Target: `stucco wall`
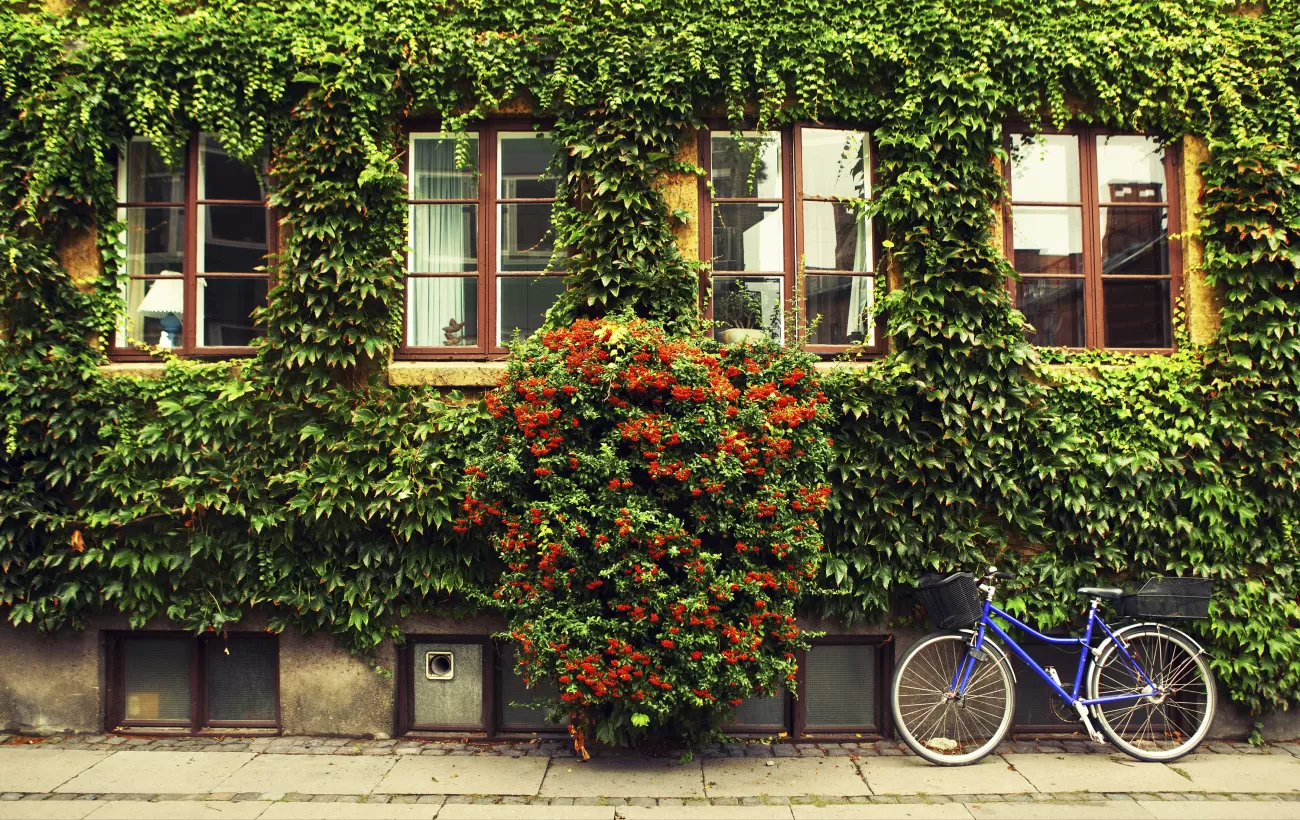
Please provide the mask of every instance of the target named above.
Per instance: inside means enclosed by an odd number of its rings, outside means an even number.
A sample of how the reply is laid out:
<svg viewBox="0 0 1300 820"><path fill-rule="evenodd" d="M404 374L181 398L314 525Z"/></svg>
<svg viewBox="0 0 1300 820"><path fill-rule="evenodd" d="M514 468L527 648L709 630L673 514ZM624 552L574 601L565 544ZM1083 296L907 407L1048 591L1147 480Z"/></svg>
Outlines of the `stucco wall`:
<svg viewBox="0 0 1300 820"><path fill-rule="evenodd" d="M101 654L99 634L94 631L77 632L66 630L53 634L43 634L29 626L14 627L0 624L0 730L37 734L71 731L93 732L100 730L102 723L102 699Z"/></svg>

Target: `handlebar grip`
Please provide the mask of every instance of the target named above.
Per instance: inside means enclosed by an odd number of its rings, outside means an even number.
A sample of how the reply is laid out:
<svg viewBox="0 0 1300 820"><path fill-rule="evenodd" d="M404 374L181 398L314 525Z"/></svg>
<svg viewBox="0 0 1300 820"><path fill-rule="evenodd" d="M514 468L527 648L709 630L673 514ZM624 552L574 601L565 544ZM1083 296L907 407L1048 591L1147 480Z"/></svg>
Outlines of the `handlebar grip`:
<svg viewBox="0 0 1300 820"><path fill-rule="evenodd" d="M997 579L1011 580L1015 577L1012 573L1003 571L997 571L993 573L992 572L992 576Z"/></svg>

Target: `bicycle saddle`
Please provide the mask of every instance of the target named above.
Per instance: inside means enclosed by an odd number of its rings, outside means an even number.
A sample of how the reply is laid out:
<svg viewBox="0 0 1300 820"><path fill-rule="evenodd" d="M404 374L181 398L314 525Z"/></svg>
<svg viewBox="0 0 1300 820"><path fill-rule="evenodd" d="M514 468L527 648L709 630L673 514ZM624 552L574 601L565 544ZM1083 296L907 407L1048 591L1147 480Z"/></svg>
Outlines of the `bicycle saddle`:
<svg viewBox="0 0 1300 820"><path fill-rule="evenodd" d="M1082 587L1077 589L1077 594L1109 600L1116 600L1122 597L1124 593L1124 589L1111 587Z"/></svg>

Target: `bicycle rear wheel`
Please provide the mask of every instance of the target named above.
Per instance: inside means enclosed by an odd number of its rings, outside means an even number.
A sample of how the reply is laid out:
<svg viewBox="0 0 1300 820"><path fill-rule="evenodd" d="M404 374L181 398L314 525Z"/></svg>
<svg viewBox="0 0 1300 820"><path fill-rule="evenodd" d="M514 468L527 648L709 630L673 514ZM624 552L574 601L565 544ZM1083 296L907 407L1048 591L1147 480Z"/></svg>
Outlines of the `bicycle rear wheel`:
<svg viewBox="0 0 1300 820"><path fill-rule="evenodd" d="M1092 706L1101 732L1118 748L1141 761L1170 762L1191 753L1206 736L1213 720L1217 695L1214 678L1201 652L1190 640L1173 630L1155 626L1123 632L1121 636L1132 659L1140 666L1160 694L1156 696ZM1147 691L1146 682L1123 656L1115 642L1110 642L1094 663L1089 682L1090 698L1136 694Z"/></svg>
<svg viewBox="0 0 1300 820"><path fill-rule="evenodd" d="M961 698L951 696L951 683L968 657L970 636L958 633L935 633L925 637L907 652L897 667L891 689L893 714L896 727L905 743L919 756L938 765L964 765L976 762L994 750L1011 727L1015 700L1013 678L1001 652L986 651L986 659L977 662Z"/></svg>

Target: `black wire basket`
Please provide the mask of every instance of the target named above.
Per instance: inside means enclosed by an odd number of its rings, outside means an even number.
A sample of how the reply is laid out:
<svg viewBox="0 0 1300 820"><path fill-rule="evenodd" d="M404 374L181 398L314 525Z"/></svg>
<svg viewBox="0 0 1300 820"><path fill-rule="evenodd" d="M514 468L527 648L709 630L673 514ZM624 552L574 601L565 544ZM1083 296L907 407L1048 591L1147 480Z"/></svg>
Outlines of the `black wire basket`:
<svg viewBox="0 0 1300 820"><path fill-rule="evenodd" d="M983 602L976 579L971 573L957 573L946 576L931 574L922 577L916 587L919 596L935 626L939 629L955 629L970 626L980 619L983 609Z"/></svg>
<svg viewBox="0 0 1300 820"><path fill-rule="evenodd" d="M1203 619L1208 617L1208 608L1212 592L1213 583L1211 579L1194 578L1164 577L1149 579L1138 592L1125 594L1117 603L1117 611L1121 616L1138 618L1171 619Z"/></svg>

